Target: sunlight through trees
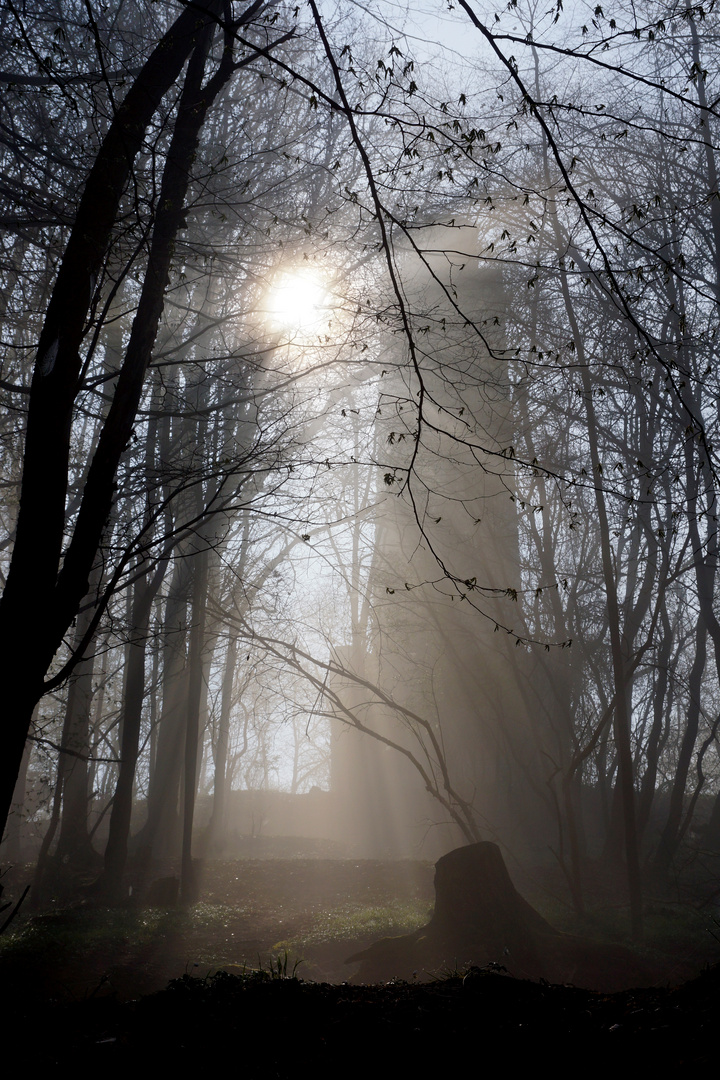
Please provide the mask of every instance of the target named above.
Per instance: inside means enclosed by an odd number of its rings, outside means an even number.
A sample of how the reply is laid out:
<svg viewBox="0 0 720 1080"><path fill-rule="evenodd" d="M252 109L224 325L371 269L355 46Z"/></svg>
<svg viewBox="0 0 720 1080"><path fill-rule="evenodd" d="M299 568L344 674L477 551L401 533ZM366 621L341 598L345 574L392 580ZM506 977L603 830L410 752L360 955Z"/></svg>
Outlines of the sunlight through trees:
<svg viewBox="0 0 720 1080"><path fill-rule="evenodd" d="M2 200L2 507L0 637L5 731L1 773L5 861L38 860L38 891L77 869L109 900L122 897L127 858L183 854L183 895L193 898L192 853L231 852L240 835L290 828L368 855L440 854L457 843L491 838L522 860L558 862L577 911L599 866L621 882L636 936L641 935L644 882L663 880L681 864L715 875L720 844L720 627L717 612L718 367L716 361L720 267L716 13L713 6L650 1L637 6L433 3L410 5L221 0L49 5L38 0L0 13ZM295 816L280 809L280 792L297 799Z"/></svg>

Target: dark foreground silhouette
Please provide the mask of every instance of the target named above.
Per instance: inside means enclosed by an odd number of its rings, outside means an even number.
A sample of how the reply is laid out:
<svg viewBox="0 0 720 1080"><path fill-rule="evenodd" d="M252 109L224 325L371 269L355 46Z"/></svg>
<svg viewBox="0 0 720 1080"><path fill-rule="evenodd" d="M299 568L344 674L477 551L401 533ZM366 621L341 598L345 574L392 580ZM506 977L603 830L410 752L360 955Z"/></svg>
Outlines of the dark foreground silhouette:
<svg viewBox="0 0 720 1080"><path fill-rule="evenodd" d="M268 972L240 977L221 972L207 979L183 977L161 992L129 1003L101 996L65 1004L13 1000L6 985L3 1011L6 1056L16 1047L38 1075L55 1066L97 1070L96 1075L120 1076L120 1070L148 1075L153 1071L200 1069L225 1072L228 1065L242 1077L407 1076L427 1077L461 1073L484 1074L490 1068L540 1070L543 1061L556 1075L599 1074L599 1069L623 1065L623 1076L631 1066L660 1069L658 1075L670 1075L672 1070L714 1065L717 1057L717 1017L720 1004L720 967L716 967L676 989L648 988L609 994L512 978L504 973L476 969L427 984L343 985L305 983L296 979L271 978Z"/></svg>

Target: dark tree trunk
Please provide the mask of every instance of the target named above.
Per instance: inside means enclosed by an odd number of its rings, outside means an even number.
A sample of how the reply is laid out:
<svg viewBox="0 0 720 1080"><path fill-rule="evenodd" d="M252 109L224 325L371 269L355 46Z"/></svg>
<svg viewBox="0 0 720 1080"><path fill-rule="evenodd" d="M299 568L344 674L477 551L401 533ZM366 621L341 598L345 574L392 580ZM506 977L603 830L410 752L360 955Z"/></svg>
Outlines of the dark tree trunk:
<svg viewBox="0 0 720 1080"><path fill-rule="evenodd" d="M128 645L124 678L120 744L120 765L110 819L108 840L104 856L104 868L95 888L110 904L121 900L121 886L127 858L133 800L134 782L138 755L144 693L147 634L152 603L160 583L160 577L148 583L144 577L135 583L131 617L131 625L134 638Z"/></svg>
<svg viewBox="0 0 720 1080"><path fill-rule="evenodd" d="M695 656L690 675L688 689L690 700L687 713L686 723L672 785L667 820L663 830L654 862L656 870L665 871L670 865L674 857L681 839L681 827L686 785L699 728L701 685L706 663L707 645L707 627L701 616L696 632Z"/></svg>
<svg viewBox="0 0 720 1080"><path fill-rule="evenodd" d="M566 276L563 272L560 281L566 314L577 352L582 387L592 474L595 479L595 502L600 543L601 562L606 598L615 705L613 731L618 761L617 787L622 815L622 835L633 938L641 939L643 927L643 909L636 815L636 798L631 737L631 683L628 677L628 657L625 652L617 583L615 574L605 493L601 482L602 470L598 439L598 428L593 395L593 387L583 336L580 332ZM562 252L566 246L555 207L552 203L550 218L555 235L557 251ZM549 191L551 184L545 144L545 172Z"/></svg>
<svg viewBox="0 0 720 1080"><path fill-rule="evenodd" d="M185 650L187 634L187 599L191 561L184 557L176 561L165 609L162 638L163 642L162 704L157 730L155 762L150 777L147 821L137 837L137 844L146 859L165 854L177 854L178 830L178 806L187 693L187 674Z"/></svg>
<svg viewBox="0 0 720 1080"><path fill-rule="evenodd" d="M89 865L95 856L89 834L88 815L90 793L88 759L90 748L90 725L93 694L94 656L92 652L77 663L68 688L65 719L58 770L58 783L61 787L62 809L56 855L59 860L73 866ZM87 606L77 619L74 637L74 649L79 650L93 619L94 611L92 604L96 597L90 592L86 598ZM92 572L93 585L97 587L100 578L99 569Z"/></svg>
<svg viewBox="0 0 720 1080"><path fill-rule="evenodd" d="M150 352L157 331L174 234L182 221L183 204L172 206L172 198L183 192L178 181L166 195L164 229L156 228L156 249L150 256L142 316L136 319L135 334L95 453L71 542L62 559L70 448L75 399L80 388L81 350L87 312L110 242L120 203L146 129L164 96L174 84L194 46L214 25L213 15L221 10L220 0L203 0L185 9L149 57L115 115L90 172L52 294L40 339L29 401L20 502L13 555L0 607L0 671L5 719L3 753L0 760L0 835L4 829L34 706L43 694L45 673L88 588L88 578L111 506L118 461L130 436ZM191 107L200 127L208 102L195 95ZM188 174L191 153L177 166Z"/></svg>
<svg viewBox="0 0 720 1080"><path fill-rule="evenodd" d="M192 621L188 662L189 667L184 768L183 830L182 845L181 898L183 903L193 903L196 898L196 884L192 858L192 837L198 774L198 748L200 733L200 719L204 674L203 654L205 642L206 598L208 579L208 550L201 550L194 557L194 573L192 605Z"/></svg>

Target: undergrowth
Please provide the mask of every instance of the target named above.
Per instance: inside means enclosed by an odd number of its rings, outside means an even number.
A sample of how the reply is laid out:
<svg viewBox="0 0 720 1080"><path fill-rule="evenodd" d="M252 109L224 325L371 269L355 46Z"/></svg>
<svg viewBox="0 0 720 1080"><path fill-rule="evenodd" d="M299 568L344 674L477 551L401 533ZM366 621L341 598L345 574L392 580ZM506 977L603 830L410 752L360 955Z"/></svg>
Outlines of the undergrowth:
<svg viewBox="0 0 720 1080"><path fill-rule="evenodd" d="M172 938L184 938L191 944L221 937L244 911L242 907L199 903L187 909L144 908L140 909L93 907L82 905L72 906L19 918L0 940L0 958L24 958L44 961L65 955L103 953L113 954L120 947L129 951L140 951ZM218 962L217 950L213 950L208 962Z"/></svg>

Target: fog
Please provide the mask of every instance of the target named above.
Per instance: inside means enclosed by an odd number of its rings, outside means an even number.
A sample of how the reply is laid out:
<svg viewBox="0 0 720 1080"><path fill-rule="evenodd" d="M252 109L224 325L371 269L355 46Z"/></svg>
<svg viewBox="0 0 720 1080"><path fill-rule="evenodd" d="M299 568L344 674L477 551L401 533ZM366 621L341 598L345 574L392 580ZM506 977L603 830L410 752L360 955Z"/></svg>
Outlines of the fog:
<svg viewBox="0 0 720 1080"><path fill-rule="evenodd" d="M7 732L0 786L7 820L0 855L12 891L31 883L30 905L144 902L159 880L187 907L202 901L215 865L262 857L327 861L402 861L408 879L458 847L491 841L538 908L558 903L572 922L615 908L628 940L641 941L654 903L713 915L720 861L720 625L717 619L718 380L716 358L720 283L715 12L663 4L629 8L458 5L250 4L204 4L196 26L183 5L38 3L0 14L2 105L2 506L0 640Z"/></svg>

